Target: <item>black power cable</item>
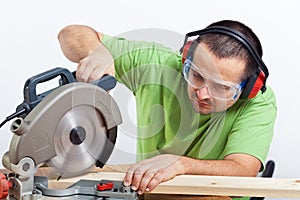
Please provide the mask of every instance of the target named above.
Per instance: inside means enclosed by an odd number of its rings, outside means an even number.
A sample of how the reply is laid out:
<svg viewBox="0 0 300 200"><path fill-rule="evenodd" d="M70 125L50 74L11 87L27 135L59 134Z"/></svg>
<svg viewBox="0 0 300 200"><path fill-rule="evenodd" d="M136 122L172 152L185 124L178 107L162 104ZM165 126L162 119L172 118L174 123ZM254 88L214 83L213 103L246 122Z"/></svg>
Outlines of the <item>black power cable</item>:
<svg viewBox="0 0 300 200"><path fill-rule="evenodd" d="M21 116L21 115L26 113L28 111L24 108L20 110L15 112L15 113L12 114L7 117L6 118L0 125L0 128L7 122L16 117Z"/></svg>

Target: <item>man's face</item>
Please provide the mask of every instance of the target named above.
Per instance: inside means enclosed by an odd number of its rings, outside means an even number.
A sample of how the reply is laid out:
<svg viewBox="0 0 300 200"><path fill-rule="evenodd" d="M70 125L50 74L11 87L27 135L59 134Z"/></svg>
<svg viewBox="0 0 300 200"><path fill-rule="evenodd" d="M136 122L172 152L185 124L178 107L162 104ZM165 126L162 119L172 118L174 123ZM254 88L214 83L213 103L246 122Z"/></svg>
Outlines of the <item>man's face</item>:
<svg viewBox="0 0 300 200"><path fill-rule="evenodd" d="M245 63L238 59L234 58L224 59L220 59L210 52L205 44L201 44L196 48L193 60L193 71L189 78L197 84L194 85L188 84L188 94L194 109L201 114L208 114L216 112L220 112L224 111L230 107L236 102L240 95L239 90L235 90L242 80L241 79L243 73L245 69Z"/></svg>

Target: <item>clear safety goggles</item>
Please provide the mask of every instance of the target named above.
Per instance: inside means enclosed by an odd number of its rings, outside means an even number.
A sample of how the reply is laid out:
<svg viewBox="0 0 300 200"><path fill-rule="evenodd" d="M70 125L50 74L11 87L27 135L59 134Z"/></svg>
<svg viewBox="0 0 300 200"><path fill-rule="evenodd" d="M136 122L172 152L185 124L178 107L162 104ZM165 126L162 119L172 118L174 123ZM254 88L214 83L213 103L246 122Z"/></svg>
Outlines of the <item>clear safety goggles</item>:
<svg viewBox="0 0 300 200"><path fill-rule="evenodd" d="M238 84L222 81L221 78L217 78L215 75L211 75L202 70L198 67L195 66L190 60L191 59L186 59L184 63L183 72L185 80L194 88L197 89L201 89L204 87L206 87L210 96L216 99L221 100L227 101L231 100L235 100L239 94L242 90L246 82L246 81L241 82L243 83Z"/></svg>

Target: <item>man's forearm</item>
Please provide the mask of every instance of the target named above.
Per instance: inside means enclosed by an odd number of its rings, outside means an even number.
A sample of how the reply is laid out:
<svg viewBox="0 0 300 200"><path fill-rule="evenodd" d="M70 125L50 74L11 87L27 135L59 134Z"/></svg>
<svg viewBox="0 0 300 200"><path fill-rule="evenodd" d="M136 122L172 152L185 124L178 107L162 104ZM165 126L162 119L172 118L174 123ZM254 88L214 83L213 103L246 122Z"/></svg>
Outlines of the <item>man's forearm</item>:
<svg viewBox="0 0 300 200"><path fill-rule="evenodd" d="M222 160L203 160L195 159L187 157L180 157L181 162L184 166L184 170L185 174L199 175L203 175L226 176L256 176L260 168L260 164L259 160L249 155L242 155L242 158L240 155L238 159L232 159L230 158L234 156L230 156L226 159Z"/></svg>
<svg viewBox="0 0 300 200"><path fill-rule="evenodd" d="M58 35L58 39L60 43L61 48L65 56L70 60L77 63L84 58L97 47L101 44L102 35L93 29L87 26L79 25L69 25L71 26L67 26L60 31Z"/></svg>

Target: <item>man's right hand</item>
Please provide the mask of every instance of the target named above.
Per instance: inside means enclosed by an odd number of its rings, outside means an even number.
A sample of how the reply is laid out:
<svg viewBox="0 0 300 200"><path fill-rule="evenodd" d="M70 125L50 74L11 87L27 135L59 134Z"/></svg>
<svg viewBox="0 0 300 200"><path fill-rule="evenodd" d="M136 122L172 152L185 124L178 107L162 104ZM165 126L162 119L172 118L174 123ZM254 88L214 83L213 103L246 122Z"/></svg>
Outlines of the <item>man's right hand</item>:
<svg viewBox="0 0 300 200"><path fill-rule="evenodd" d="M88 56L81 60L78 64L78 66L76 72L76 77L78 81L85 82L91 82L95 80L100 79L104 74L108 74L112 76L115 76L114 63L113 58L109 51L105 48L103 44L100 44L100 45L90 52Z"/></svg>
<svg viewBox="0 0 300 200"><path fill-rule="evenodd" d="M113 58L111 54L107 49L102 43L103 35L90 27L82 25L70 25L65 27L59 32L58 37L62 51L64 54L70 61L78 63L78 66L76 72L76 77L78 81L89 82L96 80L102 77L104 74L115 75L114 64Z"/></svg>

